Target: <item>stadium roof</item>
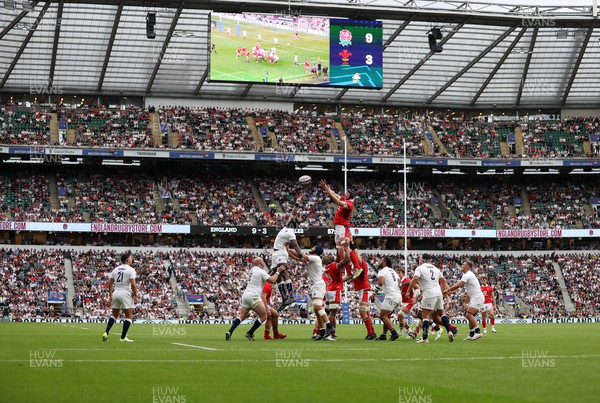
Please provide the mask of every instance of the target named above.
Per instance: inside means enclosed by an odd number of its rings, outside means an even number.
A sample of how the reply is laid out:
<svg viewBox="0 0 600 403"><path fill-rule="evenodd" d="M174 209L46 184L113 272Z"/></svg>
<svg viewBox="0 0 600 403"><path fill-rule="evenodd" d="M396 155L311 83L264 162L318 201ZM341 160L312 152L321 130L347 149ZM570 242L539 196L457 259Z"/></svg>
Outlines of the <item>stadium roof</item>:
<svg viewBox="0 0 600 403"><path fill-rule="evenodd" d="M54 1L0 0L0 93L29 93L42 87L70 94L169 96L232 99L279 99L298 102L335 102L401 106L462 107L486 108L492 106L515 108L600 107L600 81L597 67L600 63L600 28L591 5L555 6L508 5L465 1L371 0L250 1L246 2L189 0L141 1L116 0ZM384 88L379 90L304 87L300 90L279 96L274 86L208 82L209 15L211 10L226 12L300 12L305 15L335 16L359 19L382 19L384 24ZM434 54L429 50L426 33L434 26L443 26L443 52ZM146 39L145 20L148 11L157 11L156 39Z"/></svg>

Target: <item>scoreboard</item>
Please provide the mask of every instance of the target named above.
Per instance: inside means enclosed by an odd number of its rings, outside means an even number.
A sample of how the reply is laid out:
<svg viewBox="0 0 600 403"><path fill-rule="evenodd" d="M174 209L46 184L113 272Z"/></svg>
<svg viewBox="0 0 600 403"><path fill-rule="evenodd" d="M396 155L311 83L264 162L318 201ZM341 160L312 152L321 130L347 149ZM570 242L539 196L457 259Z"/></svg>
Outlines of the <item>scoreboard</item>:
<svg viewBox="0 0 600 403"><path fill-rule="evenodd" d="M338 19L330 19L330 86L372 88L381 89L383 84L383 74L382 21L369 21Z"/></svg>
<svg viewBox="0 0 600 403"><path fill-rule="evenodd" d="M304 16L289 13L277 14L212 13L210 17L210 45L209 80L219 82L255 83L278 86L276 93L280 95L296 94L295 85L310 86L329 86L347 88L381 89L383 85L382 40L383 29L381 21Z"/></svg>

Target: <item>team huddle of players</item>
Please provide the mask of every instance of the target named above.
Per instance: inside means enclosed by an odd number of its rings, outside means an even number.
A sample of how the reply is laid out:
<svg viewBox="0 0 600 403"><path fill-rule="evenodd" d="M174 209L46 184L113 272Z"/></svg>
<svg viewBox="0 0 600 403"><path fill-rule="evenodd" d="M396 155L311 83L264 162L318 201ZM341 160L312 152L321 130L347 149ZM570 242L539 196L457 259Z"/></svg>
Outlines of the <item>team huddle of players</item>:
<svg viewBox="0 0 600 403"><path fill-rule="evenodd" d="M437 341L445 328L450 342L454 341L459 329L452 325L444 310L444 302L451 293L464 286L466 290L466 317L469 322L470 331L465 340L473 341L482 337L476 317L482 311L484 333L488 314L494 333L494 311L496 307L493 290L485 277L483 288L473 272L473 264L466 260L461 267L463 276L455 285L449 286L439 269L431 263L431 256L424 254L420 257L412 279L408 277L402 268L395 268L389 256L382 257L378 265L377 282L372 290L368 276L368 267L352 241L350 221L354 207L354 195L350 192L338 196L323 180L320 185L338 207L334 216L336 256L324 255L322 245L315 245L306 253L302 253L295 236L295 229L298 225L297 214L301 205L303 194L298 196L288 221L275 239L269 274L262 258L254 258L247 287L242 296L242 307L239 314L226 334L226 340L230 340L234 331L252 310L259 316L245 336L248 340L254 341L254 332L265 322L265 339L282 339L287 336L278 332L278 313L294 302L292 281L288 272L290 259L306 267L310 290L310 299L317 318L313 332L312 340L336 340L337 315L341 304L341 292L344 288L344 283L352 281L359 298L359 313L367 331L366 340L387 340L387 331L391 333L390 340L397 340L405 329L407 337L415 339L423 332L417 343L429 343L429 334L435 332ZM377 301L383 326L383 333L377 337L370 313L371 302L383 291L383 301ZM276 310L270 306L272 284L276 284L283 301ZM412 331L405 317L409 314L419 322ZM396 331L392 318L396 311L400 328ZM270 335L271 326L274 333Z"/></svg>

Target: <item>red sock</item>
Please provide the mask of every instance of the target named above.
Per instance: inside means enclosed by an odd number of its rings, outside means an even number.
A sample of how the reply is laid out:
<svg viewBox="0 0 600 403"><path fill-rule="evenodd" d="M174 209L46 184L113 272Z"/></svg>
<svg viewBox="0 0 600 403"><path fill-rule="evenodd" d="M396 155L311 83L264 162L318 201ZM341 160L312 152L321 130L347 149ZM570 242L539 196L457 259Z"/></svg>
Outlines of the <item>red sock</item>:
<svg viewBox="0 0 600 403"><path fill-rule="evenodd" d="M350 258L354 267L355 270L357 270L362 267L361 266L358 261L358 259L357 255L355 251L352 251L350 254Z"/></svg>
<svg viewBox="0 0 600 403"><path fill-rule="evenodd" d="M485 329L487 325L487 320L483 321L482 322L482 327Z"/></svg>
<svg viewBox="0 0 600 403"><path fill-rule="evenodd" d="M490 323L493 327L495 324L495 318L490 318Z"/></svg>
<svg viewBox="0 0 600 403"><path fill-rule="evenodd" d="M313 330L313 334L319 334L319 330L315 328Z"/></svg>
<svg viewBox="0 0 600 403"><path fill-rule="evenodd" d="M454 325L450 324L449 327L450 325L450 330L453 331L454 331L455 327Z"/></svg>
<svg viewBox="0 0 600 403"><path fill-rule="evenodd" d="M375 333L374 329L372 325L372 321L370 318L366 320L364 320L364 323L368 332L368 334L372 334Z"/></svg>
<svg viewBox="0 0 600 403"><path fill-rule="evenodd" d="M265 336L269 336L270 332L269 330L265 330L265 334L264 332Z"/></svg>

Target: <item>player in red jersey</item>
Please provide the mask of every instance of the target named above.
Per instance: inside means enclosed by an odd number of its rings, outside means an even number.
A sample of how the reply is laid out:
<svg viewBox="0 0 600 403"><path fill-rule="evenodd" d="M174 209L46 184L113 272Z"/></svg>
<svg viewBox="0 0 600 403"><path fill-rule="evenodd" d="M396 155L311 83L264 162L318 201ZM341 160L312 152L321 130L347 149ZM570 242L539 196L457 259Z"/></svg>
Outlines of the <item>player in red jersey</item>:
<svg viewBox="0 0 600 403"><path fill-rule="evenodd" d="M496 333L495 324L495 319L496 301L493 287L489 285L487 276L482 276L481 279L482 281L481 290L484 296L484 304L481 310L482 320L482 325L484 329L483 333L487 333L487 329L486 327L487 323L486 316L489 316L490 322L492 329L491 328L492 333Z"/></svg>
<svg viewBox="0 0 600 403"><path fill-rule="evenodd" d="M329 319L334 329L337 327L337 315L341 302L341 293L344 281L351 279L351 276L344 276L343 270L344 262L340 265L339 263L333 261L333 257L331 255L327 255L322 258L325 269L323 277L326 284L325 306L329 313ZM336 338L335 331L331 337ZM317 332L313 334L313 338L315 338L314 334L318 334L318 328Z"/></svg>
<svg viewBox="0 0 600 403"><path fill-rule="evenodd" d="M265 340L282 339L286 338L288 336L286 334L282 334L278 332L278 322L279 316L277 310L273 308L270 304L270 299L272 295L272 286L270 282L266 282L263 287L261 298L264 304L267 309L267 319L265 323L265 329L264 338ZM272 338L270 335L270 330L272 326L274 334Z"/></svg>
<svg viewBox="0 0 600 403"><path fill-rule="evenodd" d="M409 286L411 279L405 274L405 270L401 268L397 270L401 277L400 282L400 286L402 294L402 303L401 307L398 312L398 321L402 328L406 329L407 336L414 338L416 337L411 330L405 317L410 311L415 303L417 298L420 293L420 288L411 289Z"/></svg>
<svg viewBox="0 0 600 403"><path fill-rule="evenodd" d="M371 288L369 284L368 271L367 263L361 258L359 262L363 270L359 274L358 276L352 274L349 264L344 265L347 276L345 277L345 281L353 281L354 290L357 291L359 298L359 313L365 325L367 332L366 340L373 340L377 338L372 322L372 318L370 314L370 298Z"/></svg>
<svg viewBox="0 0 600 403"><path fill-rule="evenodd" d="M327 184L324 180L320 180L320 185L328 194L333 202L338 206L334 216L333 223L335 227L335 241L338 254L338 263L345 259L349 259L352 263L354 267L354 276L359 276L362 270L361 259L352 241L352 237L350 229L350 221L354 208L353 194L348 190L344 196L337 195ZM354 253L351 253L351 247Z"/></svg>

